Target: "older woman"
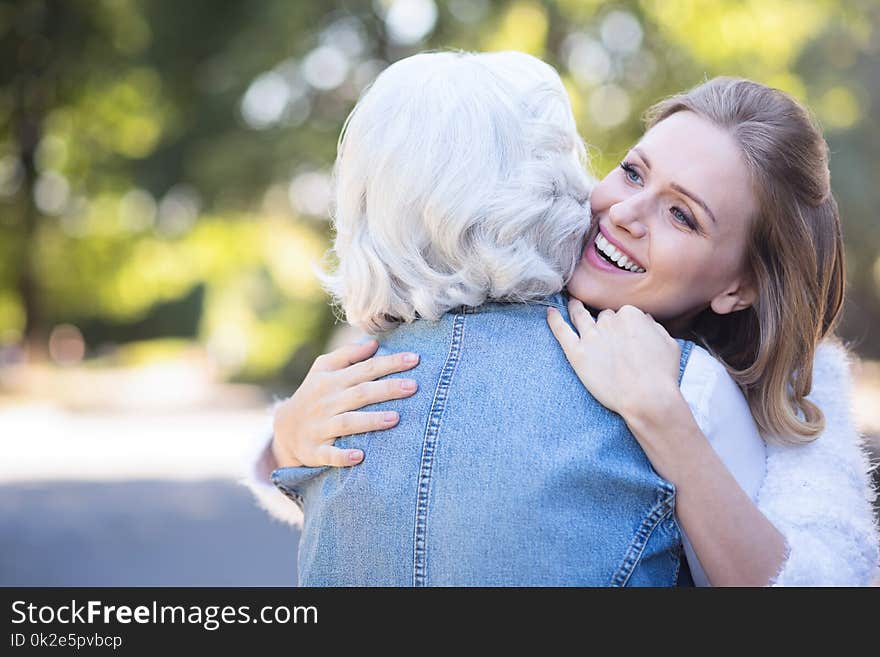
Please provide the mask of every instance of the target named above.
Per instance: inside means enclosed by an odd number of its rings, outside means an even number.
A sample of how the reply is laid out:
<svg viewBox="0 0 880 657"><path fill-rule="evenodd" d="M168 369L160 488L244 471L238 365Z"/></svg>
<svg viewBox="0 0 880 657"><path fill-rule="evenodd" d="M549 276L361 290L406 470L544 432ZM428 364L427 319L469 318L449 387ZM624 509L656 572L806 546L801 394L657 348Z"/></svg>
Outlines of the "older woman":
<svg viewBox="0 0 880 657"><path fill-rule="evenodd" d="M807 441L821 430L821 413L806 398L815 339L829 333L839 312L842 259L834 198L803 234L788 236L799 249L776 244L790 216L772 204L799 193L813 173L755 163L748 129L809 148L821 144L790 100L747 81L713 81L655 123L615 174L603 180L592 198L595 220L584 243L576 224L586 224L586 181L577 162L580 147L561 85L550 68L521 54L491 55L425 55L400 62L385 72L355 110L338 156L337 252L341 268L328 282L353 324L382 335L381 353L416 351L422 359L412 374L421 393L401 400L384 436L349 435L321 452L291 454L292 440L273 442L274 465L318 465L352 453L368 455L356 468L282 467L271 475L278 488L306 508L299 570L304 584L671 584L677 580L681 548L701 583L767 583L787 563L803 563L821 525L791 527L783 513L762 514L755 504L768 456L758 429L791 431L776 442ZM385 355L371 361L374 370L350 364L369 355L366 347L320 360L279 423L303 435L315 419L331 419L305 443L379 427L377 414L349 414L364 403L410 394L370 378L407 367ZM876 561L876 542L865 485L863 456L853 444L835 454L852 475L850 535L856 567L846 582L866 579ZM551 312L551 327L588 392L576 384L541 323L544 305L566 310L563 298L554 294L574 271L569 289L596 309L609 308L596 325L580 305L572 309L579 337ZM726 368L688 340L676 339L628 303L647 308L675 335L700 338L708 311L719 325L703 344L728 360ZM753 343L766 331L765 315L801 331L803 345ZM779 321L775 308L793 307L812 294L821 311ZM759 307L761 334L738 335L723 328L749 325L738 311ZM728 372L743 364L752 390L765 391L747 403ZM760 273L766 270L791 272L784 286ZM827 196L816 161L816 197ZM787 379L796 382L793 396L776 391ZM810 287L808 272L818 272L823 285ZM844 471L837 474L838 490L847 490ZM746 371L756 352L763 366ZM810 473L802 458L796 477Z"/></svg>

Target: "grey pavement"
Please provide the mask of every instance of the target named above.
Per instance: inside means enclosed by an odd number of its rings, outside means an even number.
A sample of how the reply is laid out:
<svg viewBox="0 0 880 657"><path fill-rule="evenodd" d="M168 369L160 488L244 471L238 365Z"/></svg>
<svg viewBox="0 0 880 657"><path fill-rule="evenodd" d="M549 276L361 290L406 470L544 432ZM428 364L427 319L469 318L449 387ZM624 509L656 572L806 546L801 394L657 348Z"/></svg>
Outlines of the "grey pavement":
<svg viewBox="0 0 880 657"><path fill-rule="evenodd" d="M191 482L161 481L97 482L55 481L0 485L0 586L295 586L298 531L274 520L256 506L248 490L232 481L212 480Z"/></svg>

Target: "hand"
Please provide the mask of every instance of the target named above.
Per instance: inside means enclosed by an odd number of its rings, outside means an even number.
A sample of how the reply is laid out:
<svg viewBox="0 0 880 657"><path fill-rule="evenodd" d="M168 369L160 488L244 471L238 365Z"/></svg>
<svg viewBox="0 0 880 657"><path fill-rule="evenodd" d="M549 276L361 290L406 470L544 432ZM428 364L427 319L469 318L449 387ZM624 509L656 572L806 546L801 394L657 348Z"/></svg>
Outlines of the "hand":
<svg viewBox="0 0 880 657"><path fill-rule="evenodd" d="M662 414L667 403L680 393L678 383L680 348L677 342L649 315L630 305L623 306L617 311L603 310L594 321L580 300L572 298L569 303L569 310L572 320L580 335L574 332L555 308L548 308L548 324L577 375L590 393L607 408L621 415L627 423L646 414Z"/></svg>
<svg viewBox="0 0 880 657"><path fill-rule="evenodd" d="M391 428L398 423L399 417L396 411L372 412L359 412L355 410L373 403L408 397L417 391L415 380L395 378L378 381L374 380L386 375L411 369L419 363L418 354L401 353L372 358L378 347L376 339L363 344L347 345L317 358L304 380L295 393L276 407L273 424L272 452L278 466L352 466L364 459L362 450L342 450L333 445L337 437Z"/></svg>

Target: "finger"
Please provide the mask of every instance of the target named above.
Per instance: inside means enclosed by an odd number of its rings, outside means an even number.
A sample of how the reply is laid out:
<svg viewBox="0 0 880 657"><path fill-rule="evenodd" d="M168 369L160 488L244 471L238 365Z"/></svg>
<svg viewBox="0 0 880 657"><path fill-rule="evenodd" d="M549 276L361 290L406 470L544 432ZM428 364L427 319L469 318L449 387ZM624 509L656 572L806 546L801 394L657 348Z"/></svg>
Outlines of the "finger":
<svg viewBox="0 0 880 657"><path fill-rule="evenodd" d="M649 315L640 309L632 305L627 304L620 307L616 314L626 317L643 318Z"/></svg>
<svg viewBox="0 0 880 657"><path fill-rule="evenodd" d="M649 315L637 307L630 305L625 305L618 309L616 314L618 322L617 329L628 335L636 335L655 330L650 326L656 323Z"/></svg>
<svg viewBox="0 0 880 657"><path fill-rule="evenodd" d="M377 381L364 382L344 390L332 399L328 401L328 405L337 412L351 411L362 408L370 404L408 397L415 393L418 388L417 382L411 379L394 378Z"/></svg>
<svg viewBox="0 0 880 657"><path fill-rule="evenodd" d="M396 425L399 421L399 414L395 411L384 411L380 412L348 412L335 416L326 423L324 432L327 438L335 438L388 429Z"/></svg>
<svg viewBox="0 0 880 657"><path fill-rule="evenodd" d="M567 356L573 353L578 344L579 338L575 332L565 321L561 314L556 308L548 307L547 314L547 320L552 333L559 343Z"/></svg>
<svg viewBox="0 0 880 657"><path fill-rule="evenodd" d="M319 356L315 361L312 369L316 371L333 371L342 369L366 359L373 355L378 348L379 344L377 340L373 339L363 343L344 345L331 352Z"/></svg>
<svg viewBox="0 0 880 657"><path fill-rule="evenodd" d="M615 317L616 313L610 309L605 309L598 313L595 324L600 328L604 326Z"/></svg>
<svg viewBox="0 0 880 657"><path fill-rule="evenodd" d="M346 467L354 465L361 462L364 457L363 451L358 449L341 449L331 445L321 445L315 451L313 455L307 464L312 467L323 466Z"/></svg>
<svg viewBox="0 0 880 657"><path fill-rule="evenodd" d="M411 369L417 365L419 361L418 354L407 352L375 357L349 366L340 372L341 381L347 386L352 386L363 382L375 380L387 375L404 371Z"/></svg>
<svg viewBox="0 0 880 657"><path fill-rule="evenodd" d="M570 315L575 326L581 337L595 329L595 321L589 313L583 303L579 299L571 298L568 305Z"/></svg>

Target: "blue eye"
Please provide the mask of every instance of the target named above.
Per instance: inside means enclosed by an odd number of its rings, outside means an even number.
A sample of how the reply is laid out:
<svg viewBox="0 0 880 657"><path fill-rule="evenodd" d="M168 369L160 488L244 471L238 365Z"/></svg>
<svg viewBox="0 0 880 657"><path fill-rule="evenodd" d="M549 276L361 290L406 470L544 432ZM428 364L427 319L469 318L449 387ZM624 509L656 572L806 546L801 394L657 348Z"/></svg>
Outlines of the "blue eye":
<svg viewBox="0 0 880 657"><path fill-rule="evenodd" d="M691 228L695 227L694 223L690 216L678 208L673 206L670 211L676 221L685 225Z"/></svg>
<svg viewBox="0 0 880 657"><path fill-rule="evenodd" d="M638 184L641 182L641 177L633 166L626 162L621 162L620 167L625 173L625 175L629 181Z"/></svg>

